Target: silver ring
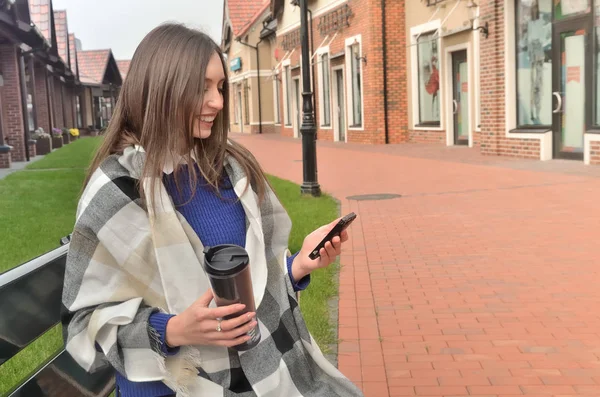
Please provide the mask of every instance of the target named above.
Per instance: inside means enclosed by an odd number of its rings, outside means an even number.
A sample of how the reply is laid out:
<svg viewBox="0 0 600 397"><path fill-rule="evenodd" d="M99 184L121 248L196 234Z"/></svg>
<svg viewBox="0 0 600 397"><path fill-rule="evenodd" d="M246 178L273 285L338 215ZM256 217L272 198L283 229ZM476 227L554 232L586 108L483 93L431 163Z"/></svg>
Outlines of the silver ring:
<svg viewBox="0 0 600 397"><path fill-rule="evenodd" d="M217 332L221 332L222 331L221 324L221 319L216 320L218 321L218 323L216 329Z"/></svg>

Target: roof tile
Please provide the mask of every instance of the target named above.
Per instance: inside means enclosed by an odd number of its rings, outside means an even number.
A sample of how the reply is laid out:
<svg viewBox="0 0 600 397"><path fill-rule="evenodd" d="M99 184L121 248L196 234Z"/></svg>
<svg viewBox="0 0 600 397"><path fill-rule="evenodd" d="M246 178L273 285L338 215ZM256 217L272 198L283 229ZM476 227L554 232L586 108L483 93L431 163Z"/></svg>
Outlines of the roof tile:
<svg viewBox="0 0 600 397"><path fill-rule="evenodd" d="M68 54L68 44L67 13L63 10L59 11L54 11L54 16L55 30L57 42L57 47L58 54L66 65L69 61Z"/></svg>
<svg viewBox="0 0 600 397"><path fill-rule="evenodd" d="M131 60L120 60L116 61L123 80L125 79L130 65Z"/></svg>
<svg viewBox="0 0 600 397"><path fill-rule="evenodd" d="M50 0L30 0L30 14L32 22L35 24L49 43L52 43L52 33L50 27Z"/></svg>
<svg viewBox="0 0 600 397"><path fill-rule="evenodd" d="M70 68L73 73L77 73L77 63L76 44L76 40L75 36L73 33L69 34L69 48Z"/></svg>
<svg viewBox="0 0 600 397"><path fill-rule="evenodd" d="M253 24L258 17L270 4L270 0L227 0L229 17L234 35L237 36L244 33L246 28Z"/></svg>
<svg viewBox="0 0 600 397"><path fill-rule="evenodd" d="M102 84L110 53L110 50L106 49L107 50L99 50L81 51L77 53L80 78L80 82L89 83Z"/></svg>

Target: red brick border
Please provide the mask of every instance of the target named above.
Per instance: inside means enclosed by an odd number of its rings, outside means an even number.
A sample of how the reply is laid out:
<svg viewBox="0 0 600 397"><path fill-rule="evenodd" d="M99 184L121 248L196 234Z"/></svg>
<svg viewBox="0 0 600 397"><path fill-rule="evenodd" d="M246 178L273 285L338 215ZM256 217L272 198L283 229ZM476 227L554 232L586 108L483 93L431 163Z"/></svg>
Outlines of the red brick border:
<svg viewBox="0 0 600 397"><path fill-rule="evenodd" d="M446 131L442 130L409 130L409 142L414 143L446 143Z"/></svg>
<svg viewBox="0 0 600 397"><path fill-rule="evenodd" d="M0 168L10 168L11 166L11 153L9 152L7 153L0 153Z"/></svg>
<svg viewBox="0 0 600 397"><path fill-rule="evenodd" d="M590 164L593 165L600 165L600 141L594 141L590 142Z"/></svg>

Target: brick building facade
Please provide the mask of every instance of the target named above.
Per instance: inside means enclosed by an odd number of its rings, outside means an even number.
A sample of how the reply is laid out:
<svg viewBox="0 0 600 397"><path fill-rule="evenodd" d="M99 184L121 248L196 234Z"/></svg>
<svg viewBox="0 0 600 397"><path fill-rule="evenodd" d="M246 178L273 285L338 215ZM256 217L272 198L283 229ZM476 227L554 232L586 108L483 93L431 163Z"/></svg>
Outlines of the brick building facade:
<svg viewBox="0 0 600 397"><path fill-rule="evenodd" d="M55 128L65 129L80 128L84 130L101 128L109 118L122 81L120 73L110 50L101 50L99 65L87 63L84 71L89 74L80 80L76 38L68 29L66 11L54 10L52 0L24 0L15 2L0 2L0 97L0 168L9 168L12 161L25 161L36 155L36 141L29 138L40 128L49 133ZM86 89L89 91L89 118L84 117ZM86 84L92 84L94 88L85 88ZM95 101L99 97L109 99Z"/></svg>
<svg viewBox="0 0 600 397"><path fill-rule="evenodd" d="M3 85L0 89L0 93L2 105L2 120L3 140L5 144L12 147L11 151L2 154L4 165L10 164L11 159L20 160L25 158L25 137L23 134L23 116L22 101L19 74L19 51L12 43L5 43L0 45L0 66L2 69Z"/></svg>
<svg viewBox="0 0 600 397"><path fill-rule="evenodd" d="M230 130L239 133L273 133L276 115L272 105L274 98L272 87L272 42L262 34L263 23L269 14L269 0L226 0L224 4L223 23L223 37L222 48L227 55L229 79L230 115Z"/></svg>
<svg viewBox="0 0 600 397"><path fill-rule="evenodd" d="M372 144L424 142L446 145L466 145L484 154L545 160L565 158L592 164L600 163L600 21L600 0L424 0L406 1L384 0L307 0L310 33L311 79L318 139ZM232 121L243 112L236 109L241 103L253 113L257 103L272 109L274 132L299 138L302 112L302 82L299 10L297 1L271 0L267 12L252 17L252 23L260 34L264 48L271 48L270 70L261 70L261 89L268 82L273 93L259 101L254 92L246 103L247 84L233 91ZM242 131L232 124L232 131ZM263 6L267 1L255 0Z"/></svg>
<svg viewBox="0 0 600 397"><path fill-rule="evenodd" d="M599 31L600 0L566 1L536 0L532 1L514 0L495 1L491 0L482 0L480 6L481 23L488 23L490 31L489 39L481 41L481 89L486 94L482 99L482 152L486 154L534 158L545 160L561 158L583 161L587 164L600 164L600 86L598 82L598 67L600 59Z"/></svg>
<svg viewBox="0 0 600 397"><path fill-rule="evenodd" d="M309 19L313 88L318 139L371 144L399 143L407 140L406 98L402 94L406 86L404 18L404 2L392 1L346 0L317 0L307 2L312 14L312 23ZM276 41L274 57L278 65L274 72L281 87L279 109L282 116L279 128L282 135L298 137L301 119L302 100L301 96L302 84L299 9L287 2L274 0L271 4L272 15L277 21Z"/></svg>
<svg viewBox="0 0 600 397"><path fill-rule="evenodd" d="M314 105L318 139L367 143L395 143L407 140L406 99L402 93L406 83L406 69L400 66L405 65L405 49L404 22L404 2L360 0L312 0L307 3L312 14L310 46ZM258 133L258 99L257 80L261 81L262 132L272 132L298 137L301 122L302 86L299 8L288 1L255 0L255 10L243 9L233 0L228 0L225 5L223 39L223 47L230 61L230 73L231 132ZM236 41L237 38L250 45L259 45L260 69L257 73L254 51ZM251 2L243 2L246 7L251 6Z"/></svg>
<svg viewBox="0 0 600 397"><path fill-rule="evenodd" d="M406 49L408 86L405 94L409 100L406 110L408 114L408 141L415 142L438 143L450 146L457 145L466 145L470 147L478 147L481 142L481 95L479 74L481 31L472 29L477 23L478 6L473 2L465 1L458 2L431 0L408 2L405 10L407 22L406 33L408 44Z"/></svg>

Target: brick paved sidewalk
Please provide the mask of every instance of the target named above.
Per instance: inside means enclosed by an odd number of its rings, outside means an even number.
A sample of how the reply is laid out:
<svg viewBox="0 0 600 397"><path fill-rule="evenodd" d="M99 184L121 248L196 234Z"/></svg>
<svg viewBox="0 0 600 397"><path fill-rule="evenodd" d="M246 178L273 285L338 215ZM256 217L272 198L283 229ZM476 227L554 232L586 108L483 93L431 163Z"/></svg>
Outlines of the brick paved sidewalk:
<svg viewBox="0 0 600 397"><path fill-rule="evenodd" d="M418 395L425 396L600 396L600 279L597 256L600 237L600 185L595 171L566 164L572 174L555 172L558 164L529 163L487 158L461 161L459 151L453 158L444 147L438 149L443 160L436 160L428 146L420 157L415 145L407 156L392 146L384 149L318 143L319 180L324 190L341 200L343 214L353 210L360 215L351 228L351 238L341 257L339 324L339 368L363 389L367 397ZM267 136L232 136L255 154L268 173L302 183L301 141ZM351 201L346 196L368 193L397 193L403 197L385 201Z"/></svg>

